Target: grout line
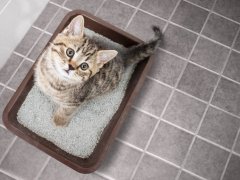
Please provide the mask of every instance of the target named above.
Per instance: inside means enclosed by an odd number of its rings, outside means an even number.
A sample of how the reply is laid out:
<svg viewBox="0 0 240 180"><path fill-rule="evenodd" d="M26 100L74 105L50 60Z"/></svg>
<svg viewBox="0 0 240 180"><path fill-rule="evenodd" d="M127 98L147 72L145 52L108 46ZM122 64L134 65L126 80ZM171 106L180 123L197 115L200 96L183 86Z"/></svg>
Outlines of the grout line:
<svg viewBox="0 0 240 180"><path fill-rule="evenodd" d="M116 136L115 140L123 144L127 145L127 146L132 148L140 152L143 152L144 150L128 142L117 137Z"/></svg>
<svg viewBox="0 0 240 180"><path fill-rule="evenodd" d="M6 130L7 130L5 126L2 124L0 124L0 128L1 126L0 130L2 128Z"/></svg>
<svg viewBox="0 0 240 180"><path fill-rule="evenodd" d="M201 6L192 2L188 0L182 0L192 5L200 8L207 11L210 11L211 8L209 9Z"/></svg>
<svg viewBox="0 0 240 180"><path fill-rule="evenodd" d="M115 179L102 173L97 170L97 171L94 172L95 174L105 179L110 180L115 180Z"/></svg>
<svg viewBox="0 0 240 180"><path fill-rule="evenodd" d="M1 158L0 161L0 166L7 155L11 148L15 142L17 138L17 136L15 136L8 146Z"/></svg>
<svg viewBox="0 0 240 180"><path fill-rule="evenodd" d="M22 178L18 177L17 176L6 171L2 169L0 169L0 172L7 175L8 176L16 180L24 180Z"/></svg>
<svg viewBox="0 0 240 180"><path fill-rule="evenodd" d="M8 89L14 92L16 91L16 90L0 82L0 85L4 87L2 91L0 92L0 96L4 90L4 89Z"/></svg>
<svg viewBox="0 0 240 180"><path fill-rule="evenodd" d="M42 29L34 25L31 26L36 29L49 35L53 35L53 34L47 31L45 31Z"/></svg>
<svg viewBox="0 0 240 180"><path fill-rule="evenodd" d="M210 99L204 112L200 122L194 136L192 141L187 152L187 153L181 166L181 168L179 172L177 178L176 176L176 180L178 180L180 176L180 174L187 161L189 155L194 143L198 133L200 129L205 117L211 103L217 88L221 78L221 76L226 66L232 50L232 48L237 38L238 33L237 32L236 34L230 50L227 57L219 76L217 82L211 95ZM204 24L200 33L201 34L214 8L217 1L218 0L215 0L213 5ZM240 28L239 27L238 31L239 33Z"/></svg>
<svg viewBox="0 0 240 180"><path fill-rule="evenodd" d="M144 0L141 0L137 7L136 6L135 10L132 15L124 29L125 30L126 30L132 21L138 11ZM118 0L118 2L119 2L119 1Z"/></svg>
<svg viewBox="0 0 240 180"><path fill-rule="evenodd" d="M144 151L138 161L136 166L133 171L130 179L131 180L133 179L142 160L144 155L145 154L156 131L161 121L161 119L163 115L164 114L167 107L170 102L171 99L177 86L178 82L179 82L184 71L184 68L178 78L177 82L173 89L172 89L167 101L163 110L152 132L144 149ZM181 0L179 0L171 14L169 19L171 19L171 18L175 12ZM165 26L165 30L168 25L169 21L168 21Z"/></svg>
<svg viewBox="0 0 240 180"><path fill-rule="evenodd" d="M42 167L39 172L34 179L34 180L38 180L42 174L44 170L48 164L51 158L52 157L48 156Z"/></svg>
<svg viewBox="0 0 240 180"><path fill-rule="evenodd" d="M196 177L200 179L201 180L208 180L206 179L205 178L198 175L186 169L184 169L182 170L190 174L191 175Z"/></svg>
<svg viewBox="0 0 240 180"><path fill-rule="evenodd" d="M240 126L238 130L238 131L234 140L234 142L232 146L231 150L225 165L224 168L223 172L222 172L220 180L222 180L224 176L228 165L231 157L233 153L235 146L236 145L238 136L240 131ZM234 45L236 40L237 40L237 38L240 33L240 26L238 29L238 32L237 32L233 41L232 45L229 55L227 62L228 61ZM227 64L227 63L226 61L225 67L223 68L223 72L225 68Z"/></svg>
<svg viewBox="0 0 240 180"><path fill-rule="evenodd" d="M102 2L94 14L94 15L98 15L97 14L103 6L105 4L106 0L103 0Z"/></svg>
<svg viewBox="0 0 240 180"><path fill-rule="evenodd" d="M8 6L12 1L13 0L9 0L3 7L0 11L0 16Z"/></svg>

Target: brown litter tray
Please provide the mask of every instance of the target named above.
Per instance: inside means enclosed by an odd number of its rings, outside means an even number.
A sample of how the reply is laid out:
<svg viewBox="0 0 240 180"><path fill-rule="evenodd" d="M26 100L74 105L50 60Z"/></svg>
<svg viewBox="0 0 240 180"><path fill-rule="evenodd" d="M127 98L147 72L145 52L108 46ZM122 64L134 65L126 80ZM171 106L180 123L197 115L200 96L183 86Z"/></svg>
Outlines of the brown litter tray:
<svg viewBox="0 0 240 180"><path fill-rule="evenodd" d="M71 155L61 149L52 143L32 132L28 129L21 125L17 120L17 113L22 104L33 85L33 72L34 64L21 84L9 102L5 109L3 113L3 121L6 127L15 134L43 151L56 159L79 172L84 173L90 173L96 170L100 164L109 149L110 144L113 142L131 106L131 104L142 86L146 75L151 65L152 58L150 58L138 64L128 84L127 90L125 95L118 109L110 122L104 130L98 143L90 157L85 159ZM75 10L66 15L49 41L52 41L58 33L62 31L74 17L80 14L84 16L85 22L85 27L90 29L114 41L127 47L130 46L135 45L141 42L140 40L100 19L84 11L79 10Z"/></svg>

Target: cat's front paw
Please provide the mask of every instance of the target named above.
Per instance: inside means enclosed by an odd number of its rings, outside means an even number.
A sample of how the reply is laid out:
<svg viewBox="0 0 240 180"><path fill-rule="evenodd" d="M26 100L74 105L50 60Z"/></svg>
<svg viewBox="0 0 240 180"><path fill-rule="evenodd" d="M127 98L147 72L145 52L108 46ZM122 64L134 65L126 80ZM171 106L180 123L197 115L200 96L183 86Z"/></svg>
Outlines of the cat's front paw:
<svg viewBox="0 0 240 180"><path fill-rule="evenodd" d="M53 116L53 122L54 122L56 126L66 127L69 123L70 120L67 118L63 116L58 116L60 115L56 114Z"/></svg>

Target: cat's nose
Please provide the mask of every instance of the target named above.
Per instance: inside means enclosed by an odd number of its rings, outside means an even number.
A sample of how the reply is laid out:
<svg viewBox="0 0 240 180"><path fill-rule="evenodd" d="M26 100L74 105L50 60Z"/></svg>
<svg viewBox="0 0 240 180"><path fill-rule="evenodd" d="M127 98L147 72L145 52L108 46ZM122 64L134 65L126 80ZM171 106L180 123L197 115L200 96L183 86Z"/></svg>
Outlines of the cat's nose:
<svg viewBox="0 0 240 180"><path fill-rule="evenodd" d="M70 63L69 65L69 69L67 70L74 70L74 68Z"/></svg>

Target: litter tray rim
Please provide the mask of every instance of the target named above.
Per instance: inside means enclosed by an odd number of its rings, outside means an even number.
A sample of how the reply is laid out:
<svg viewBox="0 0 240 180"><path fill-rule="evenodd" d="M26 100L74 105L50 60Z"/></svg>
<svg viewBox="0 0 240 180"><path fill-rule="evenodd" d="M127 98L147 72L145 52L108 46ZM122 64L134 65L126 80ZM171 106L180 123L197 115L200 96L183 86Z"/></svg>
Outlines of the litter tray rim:
<svg viewBox="0 0 240 180"><path fill-rule="evenodd" d="M152 64L153 58L149 57L137 65L127 86L127 89L123 99L118 109L108 125L105 128L92 154L89 158L82 158L69 154L49 141L38 135L26 128L17 121L16 113L17 113L20 107L33 85L33 74L35 65L37 61L35 62L8 103L3 112L3 122L6 128L21 138L47 154L73 169L81 173L90 173L95 171L103 160L109 150L110 145L112 144L130 109L132 103L142 86L146 76ZM126 32L83 10L75 10L68 13L63 19L51 37L47 44L54 39L57 34L69 23L72 18L78 15L83 15L85 19L85 23L86 27L114 41L122 44L128 46L134 45L142 42L141 40ZM94 27L87 27L92 25ZM43 48L45 49L47 45Z"/></svg>

